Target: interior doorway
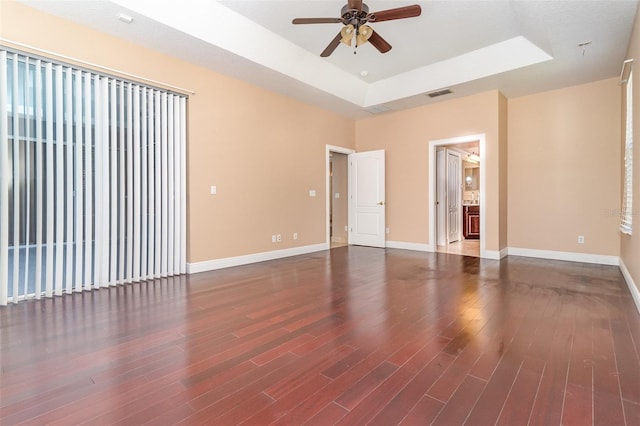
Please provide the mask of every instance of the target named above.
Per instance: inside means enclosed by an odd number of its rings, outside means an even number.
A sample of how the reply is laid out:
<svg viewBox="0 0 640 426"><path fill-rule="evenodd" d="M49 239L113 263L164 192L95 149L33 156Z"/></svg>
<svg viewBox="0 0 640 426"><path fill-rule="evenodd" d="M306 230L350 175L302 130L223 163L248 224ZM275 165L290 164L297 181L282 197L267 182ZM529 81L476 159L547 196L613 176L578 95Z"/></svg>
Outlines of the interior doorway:
<svg viewBox="0 0 640 426"><path fill-rule="evenodd" d="M377 150L358 152L350 149L327 145L326 150L326 240L327 248L337 245L350 244L382 248L386 247L385 150Z"/></svg>
<svg viewBox="0 0 640 426"><path fill-rule="evenodd" d="M329 217L330 247L333 248L348 245L348 155L343 153L335 152L330 152L330 159L329 170L330 180L329 184L330 190L329 205L330 203Z"/></svg>
<svg viewBox="0 0 640 426"><path fill-rule="evenodd" d="M484 207L479 198L484 190L484 171L481 164L481 154L484 143L484 135L472 135L467 137L448 139L430 142L430 198L432 202L429 209L430 229L430 245L433 251L479 257L484 255Z"/></svg>
<svg viewBox="0 0 640 426"><path fill-rule="evenodd" d="M326 243L328 248L333 248L348 245L348 156L356 151L352 149L337 146L327 145L326 148Z"/></svg>

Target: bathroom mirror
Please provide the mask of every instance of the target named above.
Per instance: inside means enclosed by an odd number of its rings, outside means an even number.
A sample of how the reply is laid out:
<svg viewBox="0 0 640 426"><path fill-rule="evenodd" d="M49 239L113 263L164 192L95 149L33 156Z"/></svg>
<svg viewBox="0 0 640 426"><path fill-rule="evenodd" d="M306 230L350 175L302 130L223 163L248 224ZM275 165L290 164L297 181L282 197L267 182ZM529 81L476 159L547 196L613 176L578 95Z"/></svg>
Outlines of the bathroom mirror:
<svg viewBox="0 0 640 426"><path fill-rule="evenodd" d="M465 190L471 191L474 190L479 190L479 167L475 167L471 168L464 168L464 180Z"/></svg>

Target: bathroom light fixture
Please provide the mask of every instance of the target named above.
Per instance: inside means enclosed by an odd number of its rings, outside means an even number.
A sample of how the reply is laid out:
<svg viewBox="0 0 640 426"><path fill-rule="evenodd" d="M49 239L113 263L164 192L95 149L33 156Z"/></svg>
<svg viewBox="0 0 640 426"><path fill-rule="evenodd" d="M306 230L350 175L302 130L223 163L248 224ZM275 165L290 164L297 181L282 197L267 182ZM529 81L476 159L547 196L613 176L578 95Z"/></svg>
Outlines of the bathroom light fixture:
<svg viewBox="0 0 640 426"><path fill-rule="evenodd" d="M471 153L467 155L467 157L466 161L472 163L479 164L480 162L480 157L474 153Z"/></svg>

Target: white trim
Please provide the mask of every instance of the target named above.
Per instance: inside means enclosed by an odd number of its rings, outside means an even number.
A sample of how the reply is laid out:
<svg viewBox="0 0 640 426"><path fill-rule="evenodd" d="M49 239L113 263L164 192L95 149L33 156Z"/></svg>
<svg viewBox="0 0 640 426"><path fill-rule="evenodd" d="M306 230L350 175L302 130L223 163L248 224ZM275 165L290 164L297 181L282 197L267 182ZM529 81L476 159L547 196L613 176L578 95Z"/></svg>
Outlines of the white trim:
<svg viewBox="0 0 640 426"><path fill-rule="evenodd" d="M240 256L225 258L187 264L187 273L190 274L220 269L231 267L244 265L277 259L300 255L327 250L331 247L326 243L305 246L266 252L252 254Z"/></svg>
<svg viewBox="0 0 640 426"><path fill-rule="evenodd" d="M495 250L485 250L485 253L483 257L482 255L482 258L494 260L500 260L505 257L507 256L507 249L503 249L499 251Z"/></svg>
<svg viewBox="0 0 640 426"><path fill-rule="evenodd" d="M619 266L619 256L600 255L594 254L556 251L508 247L508 255L513 256L520 256L537 258L587 263Z"/></svg>
<svg viewBox="0 0 640 426"><path fill-rule="evenodd" d="M396 241L392 241L386 240L386 248L402 249L409 250L428 252L432 252L434 251L432 246L428 244L420 243L406 242Z"/></svg>
<svg viewBox="0 0 640 426"><path fill-rule="evenodd" d="M626 282L635 304L638 311L640 314L640 290L635 283L622 258L619 258L619 266L622 274Z"/></svg>
<svg viewBox="0 0 640 426"><path fill-rule="evenodd" d="M428 245L433 252L437 250L435 238L436 231L435 210L436 188L436 147L477 141L479 142L480 170L480 193L486 200L486 164L484 164L484 158L486 139L486 134L479 134L429 141L429 187L428 191L429 203L428 211L429 229L429 241ZM490 257L486 249L486 225L485 202L480 202L480 258L494 258L499 259L499 257ZM500 256L497 254L492 254L492 256Z"/></svg>
<svg viewBox="0 0 640 426"><path fill-rule="evenodd" d="M330 155L332 152L349 155L356 152L354 149L346 148L327 144L325 150L325 220L326 235L325 240L326 244L330 244L330 211L331 207L330 180Z"/></svg>

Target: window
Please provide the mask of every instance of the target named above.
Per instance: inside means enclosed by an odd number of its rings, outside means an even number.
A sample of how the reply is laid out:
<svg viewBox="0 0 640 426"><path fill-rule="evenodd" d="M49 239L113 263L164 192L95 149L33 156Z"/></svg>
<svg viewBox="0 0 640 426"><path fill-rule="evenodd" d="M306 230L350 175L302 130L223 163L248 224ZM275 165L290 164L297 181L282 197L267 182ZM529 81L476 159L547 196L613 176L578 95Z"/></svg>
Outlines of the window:
<svg viewBox="0 0 640 426"><path fill-rule="evenodd" d="M632 71L630 73L626 83L626 104L625 135L624 165L623 174L623 190L622 209L620 229L623 233L631 235L632 231L632 226L633 208L632 204L633 184L633 84Z"/></svg>
<svg viewBox="0 0 640 426"><path fill-rule="evenodd" d="M49 296L177 274L186 272L185 210L186 118L186 97L154 88L16 52L0 50L0 305L27 297Z"/></svg>

